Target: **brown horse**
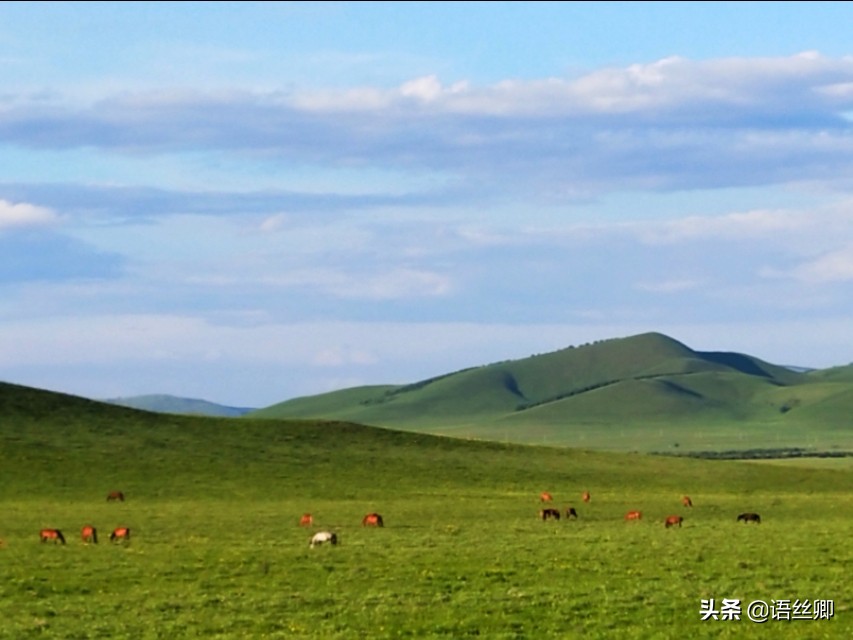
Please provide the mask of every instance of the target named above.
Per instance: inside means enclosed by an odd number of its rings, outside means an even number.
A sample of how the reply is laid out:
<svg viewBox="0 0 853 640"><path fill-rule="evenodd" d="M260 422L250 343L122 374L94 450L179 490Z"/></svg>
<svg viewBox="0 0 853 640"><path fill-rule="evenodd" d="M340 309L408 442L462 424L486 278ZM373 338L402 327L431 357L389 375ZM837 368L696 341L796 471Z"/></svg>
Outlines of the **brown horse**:
<svg viewBox="0 0 853 640"><path fill-rule="evenodd" d="M669 528L675 526L682 527L683 517L675 515L670 515L665 520L665 528Z"/></svg>
<svg viewBox="0 0 853 640"><path fill-rule="evenodd" d="M57 543L66 544L66 541L61 531L57 529L42 529L40 532L40 541L43 543L51 540Z"/></svg>
<svg viewBox="0 0 853 640"><path fill-rule="evenodd" d="M582 495L582 499L584 503L589 503L591 499L591 496L589 491L584 491Z"/></svg>
<svg viewBox="0 0 853 640"><path fill-rule="evenodd" d="M126 527L120 527L115 529L114 529L110 537L111 542L122 541L120 540L130 541L130 529Z"/></svg>
<svg viewBox="0 0 853 640"><path fill-rule="evenodd" d="M690 497L686 495L682 497L682 503L684 507L692 507L693 505L692 501Z"/></svg>
<svg viewBox="0 0 853 640"><path fill-rule="evenodd" d="M630 511L626 513L625 518L626 521L641 520L642 518L642 512L634 510L635 511Z"/></svg>
<svg viewBox="0 0 853 640"><path fill-rule="evenodd" d="M755 522L756 524L760 524L761 520L759 514L755 513L743 513L737 516L737 521L742 521L745 523L751 522Z"/></svg>
<svg viewBox="0 0 853 640"><path fill-rule="evenodd" d="M369 526L384 527L383 519L381 515L377 513L370 513L365 515L362 521L362 526Z"/></svg>
<svg viewBox="0 0 853 640"><path fill-rule="evenodd" d="M299 525L305 527L309 527L313 525L313 517L311 513L306 513L301 516Z"/></svg>
<svg viewBox="0 0 853 640"><path fill-rule="evenodd" d="M97 537L97 531L95 527L90 525L84 525L81 530L81 538L84 543L91 543L95 544L98 542Z"/></svg>
<svg viewBox="0 0 853 640"><path fill-rule="evenodd" d="M548 492L542 492L540 495L540 502L552 502L553 500L553 496Z"/></svg>
<svg viewBox="0 0 853 640"><path fill-rule="evenodd" d="M560 520L560 512L558 509L548 508L540 510L539 514L542 520L544 521L550 518L552 518L556 520Z"/></svg>
<svg viewBox="0 0 853 640"><path fill-rule="evenodd" d="M577 519L578 515L577 512L574 507L569 506L566 510L566 517L569 518L573 518Z"/></svg>
<svg viewBox="0 0 853 640"><path fill-rule="evenodd" d="M125 499L123 492L119 491L111 491L107 496L106 500L109 502L115 501L119 501L123 502Z"/></svg>

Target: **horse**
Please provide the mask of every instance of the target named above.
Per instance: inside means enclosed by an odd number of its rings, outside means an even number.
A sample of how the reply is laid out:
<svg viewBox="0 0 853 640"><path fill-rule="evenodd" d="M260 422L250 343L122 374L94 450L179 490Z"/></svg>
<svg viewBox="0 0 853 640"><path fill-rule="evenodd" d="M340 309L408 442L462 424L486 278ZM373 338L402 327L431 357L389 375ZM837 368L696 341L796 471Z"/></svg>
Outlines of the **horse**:
<svg viewBox="0 0 853 640"><path fill-rule="evenodd" d="M114 529L110 537L110 541L114 542L123 540L128 541L130 540L130 529L126 527L121 527Z"/></svg>
<svg viewBox="0 0 853 640"><path fill-rule="evenodd" d="M546 508L539 511L540 516L543 521L547 520L548 518L552 518L556 520L560 520L560 510L551 508Z"/></svg>
<svg viewBox="0 0 853 640"><path fill-rule="evenodd" d="M625 518L626 521L638 520L642 519L642 512L634 510L635 511L630 511L626 513Z"/></svg>
<svg viewBox="0 0 853 640"><path fill-rule="evenodd" d="M90 525L84 525L81 530L81 538L84 543L92 543L97 544L97 531L95 527Z"/></svg>
<svg viewBox="0 0 853 640"><path fill-rule="evenodd" d="M684 507L692 507L693 505L692 501L690 497L686 495L682 497L682 503Z"/></svg>
<svg viewBox="0 0 853 640"><path fill-rule="evenodd" d="M584 503L589 503L591 499L591 496L589 491L584 491L582 495L582 499Z"/></svg>
<svg viewBox="0 0 853 640"><path fill-rule="evenodd" d="M761 520L759 514L755 513L743 513L737 516L737 521L742 521L745 523L751 522L755 522L756 524L760 524Z"/></svg>
<svg viewBox="0 0 853 640"><path fill-rule="evenodd" d="M577 512L574 507L569 506L566 510L566 518L573 518L577 519L578 515Z"/></svg>
<svg viewBox="0 0 853 640"><path fill-rule="evenodd" d="M540 495L540 502L552 502L553 500L553 496L548 492L542 492Z"/></svg>
<svg viewBox="0 0 853 640"><path fill-rule="evenodd" d="M381 515L377 513L370 513L365 515L362 521L362 526L371 526L384 527L383 519Z"/></svg>
<svg viewBox="0 0 853 640"><path fill-rule="evenodd" d="M665 528L669 528L675 526L681 527L682 525L683 517L674 515L670 515L665 520Z"/></svg>
<svg viewBox="0 0 853 640"><path fill-rule="evenodd" d="M335 533L327 531L324 531L314 534L310 541L309 546L313 548L327 542L334 546L338 543L337 536Z"/></svg>
<svg viewBox="0 0 853 640"><path fill-rule="evenodd" d="M42 529L40 532L40 541L43 543L49 540L53 540L55 544L57 543L66 544L66 540L62 533L59 529Z"/></svg>
<svg viewBox="0 0 853 640"><path fill-rule="evenodd" d="M108 494L106 498L107 502L118 501L122 502L126 499L122 491L113 491Z"/></svg>
<svg viewBox="0 0 853 640"><path fill-rule="evenodd" d="M300 526L309 527L313 525L313 517L311 513L306 513L301 516L300 522Z"/></svg>

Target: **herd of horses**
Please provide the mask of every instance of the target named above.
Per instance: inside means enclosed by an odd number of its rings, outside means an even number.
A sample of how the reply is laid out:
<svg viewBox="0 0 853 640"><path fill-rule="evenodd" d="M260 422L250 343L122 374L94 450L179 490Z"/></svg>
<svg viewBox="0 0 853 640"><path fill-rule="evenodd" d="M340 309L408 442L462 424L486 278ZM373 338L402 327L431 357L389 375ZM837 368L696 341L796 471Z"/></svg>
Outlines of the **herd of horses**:
<svg viewBox="0 0 853 640"><path fill-rule="evenodd" d="M311 548L324 544L338 545L338 538L335 532L321 531L314 534L308 543ZM40 531L40 541L66 544L66 538L60 529L46 528ZM371 512L362 517L362 527L384 527L384 519L379 513ZM87 544L97 544L98 540L97 529L91 525L84 525L81 530L81 540ZM122 526L114 529L109 537L111 542L129 542L131 533L130 528ZM543 521L551 519L561 520L561 510L551 507L543 507L539 512L539 516ZM738 515L735 521L747 523L752 522L760 525L761 519L758 513L746 512ZM669 515L664 520L665 528L681 527L684 519L681 515ZM312 513L305 513L300 517L299 525L305 527L313 526L314 520ZM625 514L625 521L640 521L643 517L642 511L632 510ZM126 496L120 491L112 491L107 496L107 502L119 501L124 502ZM570 519L578 519L578 513L574 507L570 506L565 509L565 518ZM540 503L553 503L553 497L550 492L541 492ZM691 497L684 495L681 500L683 507L693 507ZM580 499L587 504L591 501L590 491L584 491Z"/></svg>
<svg viewBox="0 0 853 640"><path fill-rule="evenodd" d="M543 521L551 519L560 520L561 516L560 510L552 507L545 507L539 510L539 516ZM684 520L683 516L677 515L669 515L664 520L664 528L681 527ZM753 522L760 525L761 519L758 513L742 513L737 516L736 521L746 523ZM643 517L642 511L632 510L626 513L624 517L625 521L640 521ZM553 503L553 495L548 492L541 492L540 497L540 503ZM579 518L575 507L568 506L565 513L567 519ZM693 505L692 499L686 495L681 498L681 505L692 509ZM584 491L581 498L585 503L589 503L591 499L590 491Z"/></svg>
<svg viewBox="0 0 853 640"><path fill-rule="evenodd" d="M41 543L52 542L56 544L66 544L66 540L64 535L60 529L54 528L45 528L40 531L40 539ZM84 544L98 544L98 535L96 527L86 524L81 529L81 539ZM129 527L123 526L115 528L111 533L110 538L111 542L130 542L131 531ZM124 494L119 491L112 491L107 496L107 502L119 501L124 502L125 498Z"/></svg>
<svg viewBox="0 0 853 640"><path fill-rule="evenodd" d="M48 528L40 530L40 541L44 543L50 541L57 543L66 544L66 540L61 530ZM81 530L81 538L84 543L89 544L98 544L97 529L90 525L84 525ZM130 528L126 527L118 527L113 530L110 536L110 541L115 542L130 541Z"/></svg>

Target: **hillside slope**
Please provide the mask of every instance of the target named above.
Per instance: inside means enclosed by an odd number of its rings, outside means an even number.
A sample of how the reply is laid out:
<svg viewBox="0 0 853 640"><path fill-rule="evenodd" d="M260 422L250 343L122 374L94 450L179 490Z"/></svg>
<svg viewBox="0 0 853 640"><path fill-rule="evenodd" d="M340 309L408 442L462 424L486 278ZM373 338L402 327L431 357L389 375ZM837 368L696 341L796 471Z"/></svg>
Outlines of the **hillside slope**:
<svg viewBox="0 0 853 640"><path fill-rule="evenodd" d="M718 448L724 440L734 446L798 446L802 443L816 444L818 431L828 427L818 421L834 420L833 430L849 433L853 402L843 391L853 387L843 382L817 389L822 377L798 372L741 353L696 351L676 340L658 333L647 333L471 368L406 385L350 389L286 401L249 414L254 417L341 419L387 427L508 441L665 450L676 441L699 449ZM840 446L834 439L828 446Z"/></svg>

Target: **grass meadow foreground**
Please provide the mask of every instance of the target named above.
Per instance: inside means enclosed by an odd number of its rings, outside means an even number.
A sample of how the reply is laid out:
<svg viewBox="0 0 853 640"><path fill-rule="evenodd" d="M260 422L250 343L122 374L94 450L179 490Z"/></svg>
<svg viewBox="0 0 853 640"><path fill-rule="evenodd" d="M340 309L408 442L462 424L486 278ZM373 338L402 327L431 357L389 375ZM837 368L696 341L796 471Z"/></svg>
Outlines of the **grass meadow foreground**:
<svg viewBox="0 0 853 640"><path fill-rule="evenodd" d="M464 638L601 638L752 637L836 638L853 636L851 565L853 561L853 474L848 470L818 470L724 461L688 460L470 442L336 424L219 420L157 416L124 410L107 412L79 407L56 418L20 411L0 428L0 638ZM832 619L749 621L746 609L751 601L832 600ZM741 620L701 620L702 600L714 599L718 610L726 597L741 600ZM576 507L578 520L540 521L538 495L547 489L559 508ZM339 534L340 545L308 548L310 533L326 528ZM68 544L39 543L42 527L62 528ZM79 533L85 523L99 527L100 544L82 544ZM361 517L371 510L384 515L385 528L362 528ZM109 530L129 525L133 536L128 543L110 544ZM683 528L664 529L663 519L671 513L685 516ZM742 511L760 512L761 525L736 523ZM297 525L302 512L312 512L316 523L310 530ZM125 490L126 502L106 502L108 490ZM624 522L626 510L643 510L640 522ZM692 509L680 505L684 493L694 498ZM579 501L582 490L593 493L589 505Z"/></svg>

